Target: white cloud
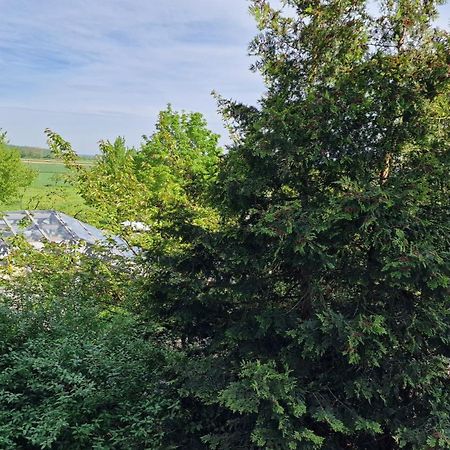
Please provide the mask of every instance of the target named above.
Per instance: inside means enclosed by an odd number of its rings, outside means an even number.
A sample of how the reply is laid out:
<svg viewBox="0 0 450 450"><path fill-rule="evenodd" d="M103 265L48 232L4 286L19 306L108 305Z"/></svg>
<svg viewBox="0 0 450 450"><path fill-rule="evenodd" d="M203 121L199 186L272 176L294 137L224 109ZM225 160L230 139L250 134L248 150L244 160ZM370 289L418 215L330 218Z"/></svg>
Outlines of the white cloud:
<svg viewBox="0 0 450 450"><path fill-rule="evenodd" d="M124 135L133 144L137 143L141 134L151 132L158 111L171 101L176 108L202 111L214 130L223 132L215 103L209 93L214 89L226 96L238 97L244 101L254 102L262 90L261 78L247 70L251 60L247 57L246 45L255 32L253 22L247 13L247 2L240 0L173 0L162 2L136 0L56 1L15 0L0 2L2 17L0 25L0 64L6 68L0 82L0 126L8 130L11 141L30 145L44 143L43 128L49 126L66 133L76 146L84 151L94 151L98 139Z"/></svg>

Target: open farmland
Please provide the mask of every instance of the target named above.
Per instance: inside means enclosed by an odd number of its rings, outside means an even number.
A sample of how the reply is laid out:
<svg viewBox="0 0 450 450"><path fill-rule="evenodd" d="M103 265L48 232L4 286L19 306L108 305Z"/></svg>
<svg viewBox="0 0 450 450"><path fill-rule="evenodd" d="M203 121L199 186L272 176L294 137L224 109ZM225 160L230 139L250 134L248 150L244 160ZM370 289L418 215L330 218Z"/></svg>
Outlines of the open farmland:
<svg viewBox="0 0 450 450"><path fill-rule="evenodd" d="M36 209L53 209L57 210L86 219L89 215L90 210L76 190L70 183L70 174L68 170L61 161L50 159L22 159L22 161L28 165L36 172L36 176L32 184L24 190L22 196L10 202L3 207L3 210ZM88 166L93 163L88 161L84 163Z"/></svg>
<svg viewBox="0 0 450 450"><path fill-rule="evenodd" d="M38 173L32 185L34 187L39 187L60 186L65 184L64 179L64 174L68 174L68 171L62 162L55 160L23 159L21 160L25 163Z"/></svg>

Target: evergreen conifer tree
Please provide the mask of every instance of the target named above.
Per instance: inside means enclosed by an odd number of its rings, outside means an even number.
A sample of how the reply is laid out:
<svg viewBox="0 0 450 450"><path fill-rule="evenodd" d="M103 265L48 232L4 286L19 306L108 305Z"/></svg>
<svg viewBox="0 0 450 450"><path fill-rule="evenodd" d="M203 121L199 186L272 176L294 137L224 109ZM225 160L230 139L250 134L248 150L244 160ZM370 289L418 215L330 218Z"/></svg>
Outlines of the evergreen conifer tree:
<svg viewBox="0 0 450 450"><path fill-rule="evenodd" d="M266 0L254 0L251 8L261 32L250 46L268 88L257 108L222 100L221 105L233 128L235 141L225 158L216 190L222 211L223 229L219 232L188 231L196 238L187 252L154 264L149 303L174 342L181 343L192 363L180 369L185 405L194 425L184 441L189 448L246 449L450 449L449 375L450 301L450 216L449 35L431 27L437 11L435 0L383 0L379 15L371 15L364 0L285 0L283 10L274 10Z"/></svg>

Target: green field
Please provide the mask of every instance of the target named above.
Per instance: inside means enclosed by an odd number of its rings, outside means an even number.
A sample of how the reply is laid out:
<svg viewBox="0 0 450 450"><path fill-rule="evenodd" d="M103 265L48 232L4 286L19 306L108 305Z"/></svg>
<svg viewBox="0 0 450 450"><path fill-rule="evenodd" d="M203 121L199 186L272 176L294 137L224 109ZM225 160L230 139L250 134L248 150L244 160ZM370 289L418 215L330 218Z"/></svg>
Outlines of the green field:
<svg viewBox="0 0 450 450"><path fill-rule="evenodd" d="M23 159L23 163L24 162L35 171L37 172L37 176L34 181L32 185L34 187L47 187L51 186L64 185L64 181L61 175L69 173L68 171L62 162L49 160L31 160Z"/></svg>
<svg viewBox="0 0 450 450"><path fill-rule="evenodd" d="M91 215L91 211L73 185L70 185L69 172L62 162L55 160L29 159L23 159L23 162L28 165L36 172L36 176L32 184L22 192L20 197L3 206L4 211L27 209L54 209L80 218L86 221Z"/></svg>

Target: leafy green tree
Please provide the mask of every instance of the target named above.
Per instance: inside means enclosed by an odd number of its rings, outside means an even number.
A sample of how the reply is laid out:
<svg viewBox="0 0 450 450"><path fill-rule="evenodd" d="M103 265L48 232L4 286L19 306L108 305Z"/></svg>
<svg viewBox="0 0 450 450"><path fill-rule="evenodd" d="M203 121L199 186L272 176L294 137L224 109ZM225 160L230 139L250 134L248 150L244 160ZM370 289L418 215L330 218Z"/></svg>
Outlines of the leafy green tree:
<svg viewBox="0 0 450 450"><path fill-rule="evenodd" d="M224 227L215 233L191 227L192 245L182 254L152 261L147 309L165 328L164 335L181 344L190 357L183 374L184 409L192 411L192 440L184 448L247 449L450 449L449 377L450 293L450 216L449 35L430 26L436 15L436 1L392 0L381 2L380 16L370 16L364 0L285 0L286 10L274 10L266 0L254 0L251 8L261 32L250 46L268 88L257 108L220 100L236 139L221 167L217 191Z"/></svg>
<svg viewBox="0 0 450 450"><path fill-rule="evenodd" d="M50 246L44 252L34 250L24 243L17 242L16 249L0 267L0 448L7 450L24 449L147 449L174 448L164 442L171 433L184 434L176 427L184 422L176 385L170 381L174 379L174 369L181 365L182 354L166 347L163 340L155 340L152 328L157 328L155 323L144 323L133 313L133 305L142 293L142 270L132 261L117 257L94 257L56 245Z"/></svg>
<svg viewBox="0 0 450 450"><path fill-rule="evenodd" d="M19 194L21 189L27 187L32 181L34 177L35 173L20 161L20 153L7 145L6 134L0 131L0 204L12 199Z"/></svg>
<svg viewBox="0 0 450 450"><path fill-rule="evenodd" d="M120 137L113 143L107 141L100 144L101 153L93 167L89 168L78 163L78 157L69 144L56 134L47 129L50 146L58 156L62 157L74 174L73 180L88 205L96 208L99 213L99 222L110 228L121 228L122 222L139 221L152 226L153 240L181 214L184 218L189 213L192 220L206 227L214 227L217 221L215 212L208 199L211 186L216 178L221 152L218 142L219 136L208 130L204 119L200 113L177 113L169 107L160 113L155 133L149 137L145 136L140 149L127 148L124 140Z"/></svg>

